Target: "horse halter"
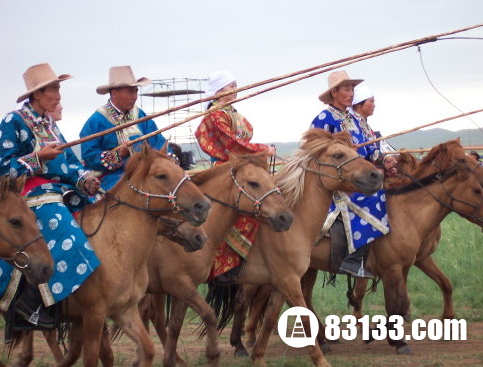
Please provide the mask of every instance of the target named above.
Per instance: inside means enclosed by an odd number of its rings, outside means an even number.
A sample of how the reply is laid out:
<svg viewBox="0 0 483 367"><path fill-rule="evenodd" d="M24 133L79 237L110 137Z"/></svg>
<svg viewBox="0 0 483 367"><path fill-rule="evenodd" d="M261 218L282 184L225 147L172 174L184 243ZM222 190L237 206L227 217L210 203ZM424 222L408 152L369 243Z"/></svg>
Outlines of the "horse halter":
<svg viewBox="0 0 483 367"><path fill-rule="evenodd" d="M28 254L24 251L27 247L35 242L40 239L44 237L41 233L35 237L31 240L22 245L17 245L8 239L0 233L0 239L4 241L17 250L12 257L3 257L0 259L7 260L11 260L18 269L27 269L30 265L30 258ZM18 261L22 255L26 260L25 265L21 265Z"/></svg>
<svg viewBox="0 0 483 367"><path fill-rule="evenodd" d="M317 165L335 168L337 170L338 176L334 176L332 175L326 174L317 170L312 169L306 166L303 166L303 169L310 172L317 174L320 176L328 177L336 180L340 182L347 181L351 182L353 180L348 180L344 178L342 171L342 167L347 164L357 159L364 159L359 155L357 154L356 156L352 157L337 165L338 164L327 163L316 160Z"/></svg>
<svg viewBox="0 0 483 367"><path fill-rule="evenodd" d="M126 180L127 185L135 192L146 197L146 201L145 208L146 211L164 211L162 210L157 210L149 209L149 203L151 198L157 198L166 199L172 206L171 211L176 214L180 212L181 210L176 201L177 197L176 195L182 184L186 181L192 180L188 175L184 174L183 178L178 183L174 190L166 195L149 193L142 190L136 187L131 183L129 179Z"/></svg>
<svg viewBox="0 0 483 367"><path fill-rule="evenodd" d="M255 209L253 213L249 213L254 215L257 217L261 215L261 207L263 200L269 196L274 193L281 195L281 190L276 186L257 199L250 195L236 179L236 170L232 168L230 171L231 178L237 187L238 191L236 202L236 208L238 211L245 212L240 209L240 204L241 194L245 195L248 199L252 201Z"/></svg>

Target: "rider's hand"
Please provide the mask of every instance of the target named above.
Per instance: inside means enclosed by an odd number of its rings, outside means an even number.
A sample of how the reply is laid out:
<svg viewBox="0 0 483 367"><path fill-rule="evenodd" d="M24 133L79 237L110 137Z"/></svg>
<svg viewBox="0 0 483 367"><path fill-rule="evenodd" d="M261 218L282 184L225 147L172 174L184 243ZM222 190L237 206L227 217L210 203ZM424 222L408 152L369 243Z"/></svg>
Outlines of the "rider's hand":
<svg viewBox="0 0 483 367"><path fill-rule="evenodd" d="M128 142L123 142L120 146L119 150L118 151L119 156L122 158L129 156L130 154L128 147Z"/></svg>
<svg viewBox="0 0 483 367"><path fill-rule="evenodd" d="M54 143L52 144L48 144L44 146L37 152L37 156L38 158L41 162L45 161L49 161L54 159L60 154L64 151L58 148L61 144Z"/></svg>
<svg viewBox="0 0 483 367"><path fill-rule="evenodd" d="M387 177L391 177L396 175L398 171L397 168L397 164L398 164L397 160L395 156L388 156L384 159L383 164L385 175Z"/></svg>
<svg viewBox="0 0 483 367"><path fill-rule="evenodd" d="M86 180L84 188L89 195L91 196L95 195L98 191L100 187L100 181L95 177L90 177Z"/></svg>

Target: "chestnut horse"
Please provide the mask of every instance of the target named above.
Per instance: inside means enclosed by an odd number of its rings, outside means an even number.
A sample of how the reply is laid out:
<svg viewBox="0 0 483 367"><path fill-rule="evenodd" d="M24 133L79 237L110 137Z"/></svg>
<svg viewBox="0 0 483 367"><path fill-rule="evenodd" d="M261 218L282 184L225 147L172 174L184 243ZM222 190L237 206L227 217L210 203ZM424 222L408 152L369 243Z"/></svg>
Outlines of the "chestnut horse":
<svg viewBox="0 0 483 367"><path fill-rule="evenodd" d="M84 366L97 366L103 328L106 318L110 316L137 345L140 352L139 366L151 366L154 353L154 346L139 316L138 303L145 292L148 281L146 262L155 240L159 216L165 216L173 212L179 212L195 225L200 225L207 217L210 206L209 201L184 173L166 154L166 147L160 152L154 151L144 144L140 153L134 154L130 159L123 177L104 199L83 209L80 221L86 233L96 232L90 238L90 242L100 260L101 264L77 291L70 295L64 312L72 318L72 333L82 335L83 355ZM67 356L59 365L68 366L76 362Z"/></svg>
<svg viewBox="0 0 483 367"><path fill-rule="evenodd" d="M481 226L483 218L481 205L483 201L481 186L483 173L476 162L467 157L459 142L455 140L435 147L419 165L408 157L401 157L406 163L401 166L410 167L415 172L398 185L403 187L398 190L404 193L397 195L391 194L391 189L386 193L389 221L391 228L391 233L379 239L371 245L371 251L366 266L383 280L388 316L395 314L405 316L409 308L409 298L407 292L407 275L411 265L427 263L427 268L423 264L422 269L436 269L447 280L429 255L435 250L440 236L440 223L449 212L454 211L471 221L476 222ZM302 285L307 303L310 309L315 312L312 305L312 293L318 270L329 271L330 245L329 240L325 238L317 245L312 248L310 268L302 279ZM255 330L266 296L261 296L259 292L246 330L250 344L255 338ZM390 344L396 346L398 353L412 353L406 342L389 340ZM367 281L358 278L356 299L365 293ZM319 342L323 341L323 326L319 330ZM358 318L363 317L358 308L354 313ZM451 307L444 317L453 316ZM248 297L255 293L257 289L251 289ZM435 274L434 270L427 270L428 275ZM237 353L243 353L243 347Z"/></svg>

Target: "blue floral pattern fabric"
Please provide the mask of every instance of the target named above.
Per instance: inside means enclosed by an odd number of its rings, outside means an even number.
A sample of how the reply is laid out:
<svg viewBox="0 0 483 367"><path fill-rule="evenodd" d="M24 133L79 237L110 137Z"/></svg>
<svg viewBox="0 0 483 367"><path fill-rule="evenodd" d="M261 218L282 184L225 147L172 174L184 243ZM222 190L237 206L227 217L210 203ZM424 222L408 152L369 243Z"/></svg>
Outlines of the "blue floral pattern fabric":
<svg viewBox="0 0 483 367"><path fill-rule="evenodd" d="M328 221L334 221L336 216L341 212L346 231L349 247L349 252L353 252L357 249L390 232L385 204L386 200L384 190L381 190L371 196L366 196L360 193L352 193L348 195L336 192L329 211ZM321 112L313 121L311 125L312 128L321 128L332 133L340 132L345 130L350 132L354 144L365 142L372 138L372 131L368 125L364 126L352 115L348 112L341 111L329 105L329 108ZM380 153L376 145L372 144L358 148L357 152L366 159L372 162L376 161L379 157ZM328 227L333 223L325 224L324 227ZM349 200L352 204L347 206Z"/></svg>
<svg viewBox="0 0 483 367"><path fill-rule="evenodd" d="M45 144L66 142L53 120L47 116L40 116L27 102L20 110L7 114L0 124L0 175L10 174L15 177L24 174L28 177L27 186L30 179L40 177L47 182L32 187L25 195L26 202L36 214L38 226L44 236L54 260L54 273L48 284L52 299L52 303L60 301L76 290L100 264L85 235L73 217L72 213L82 208L90 200L85 196L84 187L85 180L91 175L78 160L72 150L68 148L54 159L46 162L39 162L36 152ZM0 259L0 295L4 293L10 280L13 267ZM63 196L66 192L70 194L67 203L63 204Z"/></svg>

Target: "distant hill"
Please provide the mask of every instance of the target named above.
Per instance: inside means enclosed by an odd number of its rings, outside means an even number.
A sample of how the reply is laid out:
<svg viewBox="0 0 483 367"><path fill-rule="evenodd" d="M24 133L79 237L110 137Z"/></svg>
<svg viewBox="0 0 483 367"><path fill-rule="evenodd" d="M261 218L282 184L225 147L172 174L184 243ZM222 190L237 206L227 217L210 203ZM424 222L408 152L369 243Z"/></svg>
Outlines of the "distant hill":
<svg viewBox="0 0 483 367"><path fill-rule="evenodd" d="M456 131L451 131L439 128L423 130L413 132L409 134L399 136L389 140L390 144L397 149L405 148L408 149L429 148L446 141L460 137L463 145L483 145L483 133L477 129L467 129ZM299 142L276 142L267 144L274 144L277 149L277 155L281 157L288 157L298 148ZM192 150L196 160L203 159L210 159L207 155L203 153L197 144L181 144L183 151Z"/></svg>

